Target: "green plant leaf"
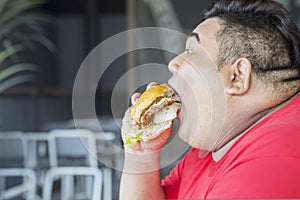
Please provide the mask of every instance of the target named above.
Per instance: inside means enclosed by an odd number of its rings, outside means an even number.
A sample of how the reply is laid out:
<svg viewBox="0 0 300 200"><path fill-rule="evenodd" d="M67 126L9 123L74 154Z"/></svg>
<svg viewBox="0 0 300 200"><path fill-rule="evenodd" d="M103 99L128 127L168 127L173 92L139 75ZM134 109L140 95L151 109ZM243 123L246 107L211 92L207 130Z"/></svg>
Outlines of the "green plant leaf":
<svg viewBox="0 0 300 200"><path fill-rule="evenodd" d="M16 85L23 83L32 81L34 78L34 76L32 75L21 75L19 76L13 77L9 79L6 80L0 84L0 93L1 93L9 88L10 88Z"/></svg>
<svg viewBox="0 0 300 200"><path fill-rule="evenodd" d="M0 93L12 86L30 81L34 78L33 74L28 75L28 72L37 70L37 65L30 63L18 63L25 58L19 58L24 54L18 54L20 51L33 49L33 48L37 43L42 45L52 52L56 50L54 45L51 40L48 39L44 25L50 24L54 24L54 18L47 14L37 12L37 8L45 2L45 0L0 0L0 69L3 68L0 72ZM9 57L9 62L6 61Z"/></svg>
<svg viewBox="0 0 300 200"><path fill-rule="evenodd" d="M1 0L0 3L0 14L1 16L3 11L4 13L4 7L5 9L7 2L10 0Z"/></svg>
<svg viewBox="0 0 300 200"><path fill-rule="evenodd" d="M35 8L39 5L43 3L43 1L39 0L9 0L6 5L6 9L5 12L3 12L1 17L3 22L6 22L12 20L18 16L19 15L24 13L24 11L31 10Z"/></svg>
<svg viewBox="0 0 300 200"><path fill-rule="evenodd" d="M3 69L5 70L0 71L0 82L10 77L11 76L20 72L29 71L36 71L38 69L37 65L30 63L20 63L22 64L18 64L8 67L10 68Z"/></svg>
<svg viewBox="0 0 300 200"><path fill-rule="evenodd" d="M46 37L42 35L38 34L34 34L32 35L36 37L32 38L32 41L35 41L39 43L45 47L50 51L53 53L56 51L56 47L53 42Z"/></svg>
<svg viewBox="0 0 300 200"><path fill-rule="evenodd" d="M12 41L16 40L23 41L22 44L24 47L24 48L28 49L33 50L36 43L40 44L49 50L50 52L55 53L56 51L56 47L53 42L44 35L37 32L38 33L32 33L31 32L30 37L25 36L28 34L21 32L16 32L18 33L14 33L14 34L11 38Z"/></svg>
<svg viewBox="0 0 300 200"><path fill-rule="evenodd" d="M44 22L48 21L47 22L51 20L51 18L47 19L46 20L46 15L42 14L36 14L34 15L30 13L28 14L23 14L23 16L17 20L15 20L11 21L3 26L0 27L0 40L7 36L7 35L11 34L18 29L26 28L28 30L32 30L32 26L36 25L34 24L40 22L46 23ZM30 37L30 34L28 34L28 37Z"/></svg>
<svg viewBox="0 0 300 200"><path fill-rule="evenodd" d="M0 65L9 57L14 54L23 50L24 50L23 46L21 45L14 45L12 46L11 46L7 48L0 53Z"/></svg>

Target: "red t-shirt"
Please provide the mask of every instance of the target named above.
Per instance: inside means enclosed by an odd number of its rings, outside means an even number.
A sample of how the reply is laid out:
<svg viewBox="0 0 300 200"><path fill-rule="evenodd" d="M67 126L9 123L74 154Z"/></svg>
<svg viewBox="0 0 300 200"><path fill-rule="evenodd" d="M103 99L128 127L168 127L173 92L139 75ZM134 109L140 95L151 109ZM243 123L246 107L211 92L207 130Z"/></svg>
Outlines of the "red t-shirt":
<svg viewBox="0 0 300 200"><path fill-rule="evenodd" d="M162 182L166 195L167 199L208 199L241 198L300 198L300 94L296 98L283 108L269 116L258 124L237 140L224 156L216 163L210 154L204 158L199 159L199 149L192 149L178 164Z"/></svg>

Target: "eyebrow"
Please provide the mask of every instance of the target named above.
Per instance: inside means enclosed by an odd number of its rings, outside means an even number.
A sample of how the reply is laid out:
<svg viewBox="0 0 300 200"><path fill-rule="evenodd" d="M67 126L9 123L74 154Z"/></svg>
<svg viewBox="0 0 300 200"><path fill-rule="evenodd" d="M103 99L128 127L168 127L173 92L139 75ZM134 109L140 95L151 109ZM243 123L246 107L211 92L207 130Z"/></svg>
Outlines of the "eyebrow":
<svg viewBox="0 0 300 200"><path fill-rule="evenodd" d="M195 37L196 38L198 42L200 42L200 38L198 33L194 32L193 32L189 35L190 39L191 37Z"/></svg>

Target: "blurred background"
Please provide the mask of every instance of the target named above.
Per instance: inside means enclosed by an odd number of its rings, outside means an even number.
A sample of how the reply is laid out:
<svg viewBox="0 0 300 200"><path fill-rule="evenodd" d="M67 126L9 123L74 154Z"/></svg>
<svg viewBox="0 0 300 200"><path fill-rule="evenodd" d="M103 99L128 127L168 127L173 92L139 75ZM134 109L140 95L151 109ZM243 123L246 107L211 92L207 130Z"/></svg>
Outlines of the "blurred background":
<svg viewBox="0 0 300 200"><path fill-rule="evenodd" d="M79 125L82 129L79 133L81 141L78 141L78 133L75 129L72 112L72 91L77 72L87 55L99 44L114 35L133 28L148 27L162 27L178 31L188 35L200 21L201 13L212 1L188 0L112 0L108 1L100 0L0 0L0 199L118 199L118 186L120 175L119 169L122 165L122 152L112 147L117 146L121 150L123 145L120 136L120 121L126 108L121 106L116 117L112 112L112 94L116 85L123 75L138 66L149 63L158 63L166 66L174 54L157 49L143 49L130 52L118 58L106 68L99 81L95 97L95 108L98 119L92 119L87 116L81 119ZM143 90L145 85L138 85L139 81L158 74L142 74L137 72L131 73L127 83L118 91L117 98L120 104L127 106L133 90ZM280 0L291 13L299 26L300 23L300 0ZM82 89L89 88L90 81L96 78L92 71L85 74L85 79L80 82ZM185 41L176 41L163 43L169 48L173 48L178 51L183 50ZM148 38L139 37L126 40L123 45L130 45L130 43L142 43ZM170 74L166 68L159 75L161 82L166 82ZM163 170L163 177L176 162ZM102 127L101 134L97 127L99 122ZM103 188L96 193L93 187ZM100 61L99 68L104 67ZM96 157L100 160L95 163Z"/></svg>

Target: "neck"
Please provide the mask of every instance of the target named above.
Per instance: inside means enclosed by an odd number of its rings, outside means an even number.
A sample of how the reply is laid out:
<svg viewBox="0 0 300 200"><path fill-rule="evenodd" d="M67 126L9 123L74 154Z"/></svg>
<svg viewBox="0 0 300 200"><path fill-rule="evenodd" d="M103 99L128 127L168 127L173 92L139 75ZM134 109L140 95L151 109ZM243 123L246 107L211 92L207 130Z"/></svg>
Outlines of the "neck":
<svg viewBox="0 0 300 200"><path fill-rule="evenodd" d="M247 108L245 109L238 109L241 110L245 110L244 114L239 113L233 117L228 119L227 123L232 125L228 129L224 129L222 134L222 138L219 142L215 149L217 150L221 148L235 138L238 137L243 134L266 118L282 108L292 101L298 94L297 92L296 94L278 104L272 105L271 103L265 104L261 103L261 106L258 106L256 110L250 105L244 106Z"/></svg>

